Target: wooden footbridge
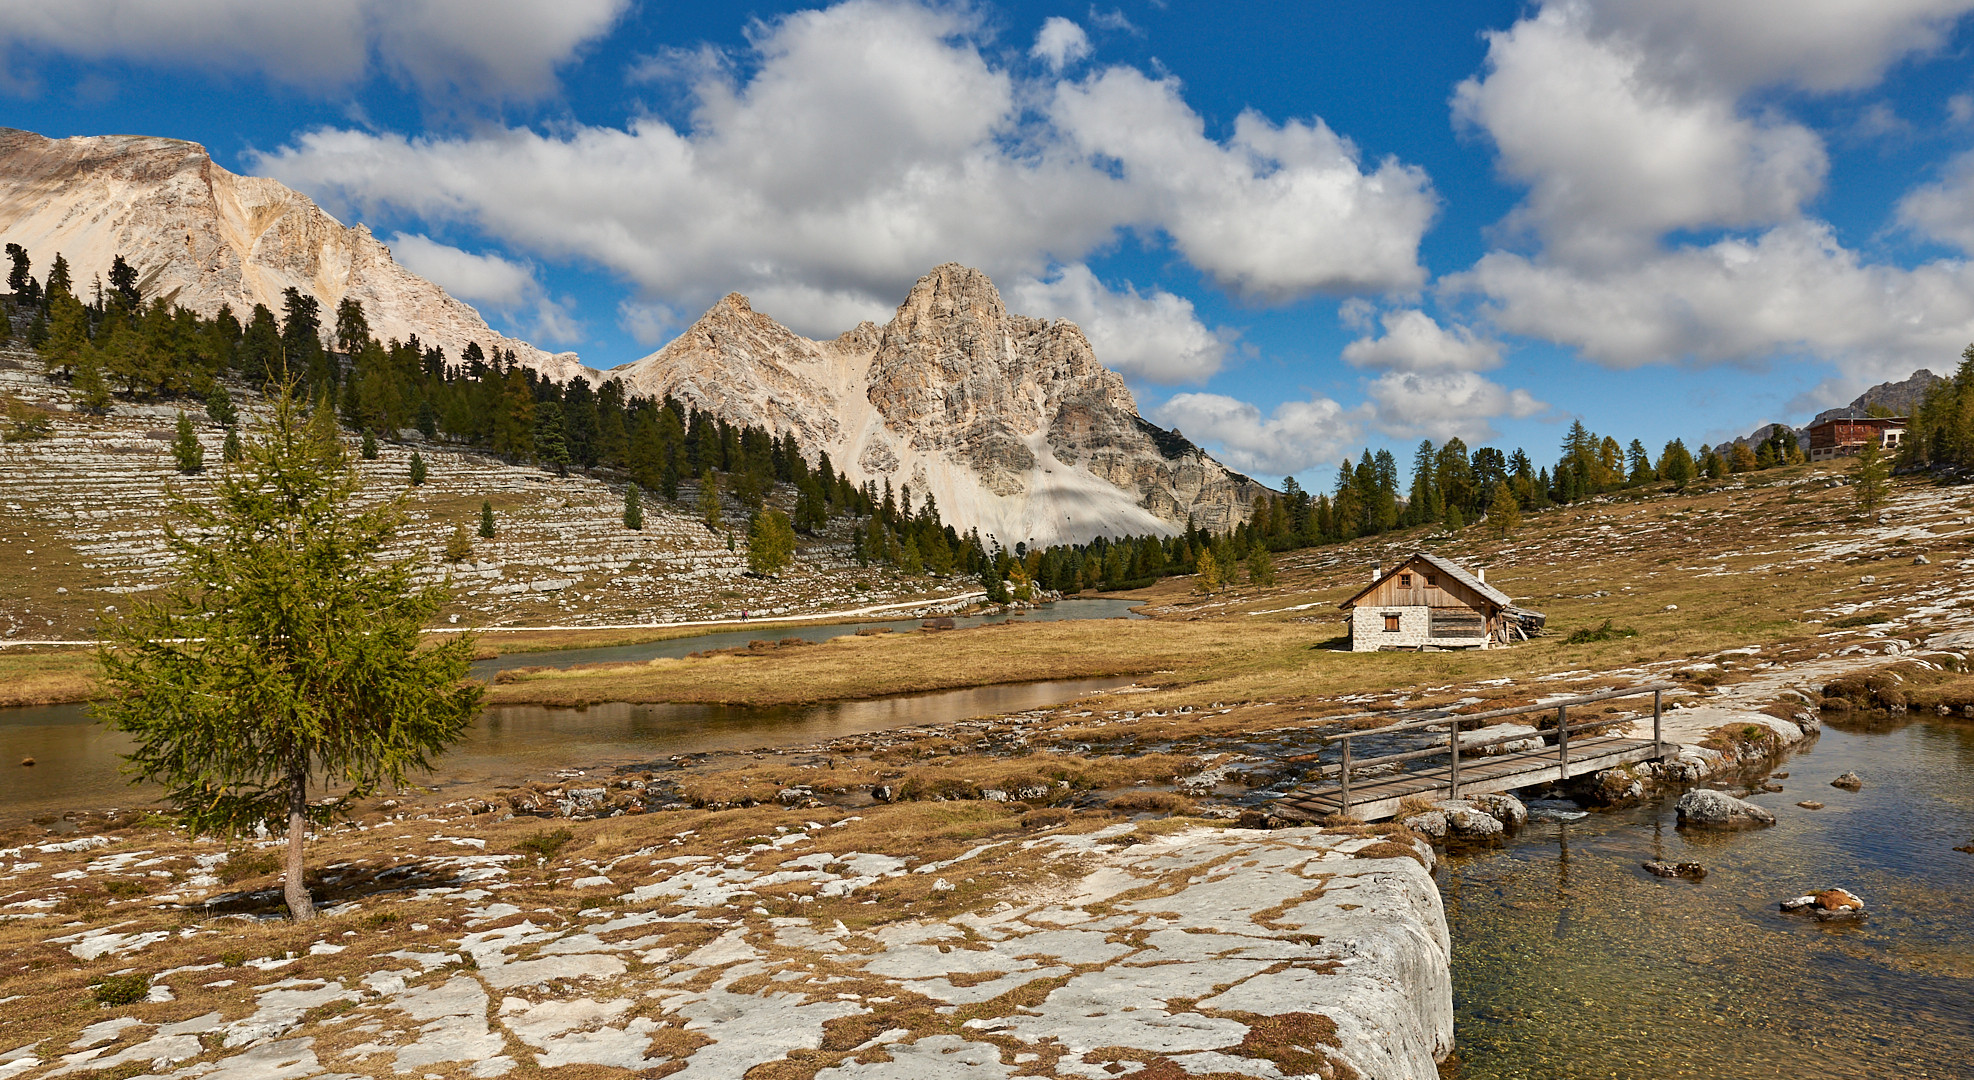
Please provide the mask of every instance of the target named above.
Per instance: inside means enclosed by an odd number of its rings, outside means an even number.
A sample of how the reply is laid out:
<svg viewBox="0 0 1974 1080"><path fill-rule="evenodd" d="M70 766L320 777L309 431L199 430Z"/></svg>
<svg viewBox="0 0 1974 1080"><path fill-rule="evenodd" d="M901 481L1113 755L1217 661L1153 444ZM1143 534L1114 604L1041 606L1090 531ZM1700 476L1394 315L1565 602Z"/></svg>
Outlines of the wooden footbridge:
<svg viewBox="0 0 1974 1080"><path fill-rule="evenodd" d="M1598 693L1562 701L1469 714L1447 714L1330 736L1324 741L1341 746L1340 760L1313 770L1314 781L1282 796L1271 809L1279 816L1316 821L1336 813L1371 822L1395 816L1402 801L1411 797L1431 801L1520 789L1586 775L1625 764L1663 758L1668 748L1661 735L1663 693L1676 688L1668 684L1655 684ZM1615 726L1629 726L1629 718L1604 717L1570 722L1569 711L1572 707L1647 694L1652 696L1652 739L1645 740L1608 733ZM1351 741L1423 730L1444 725L1447 730L1446 744L1369 758L1353 758ZM1507 717L1554 712L1557 726L1532 734L1524 732L1478 741L1460 739L1460 733ZM1535 748L1464 760L1461 755L1504 743L1532 741L1543 744Z"/></svg>

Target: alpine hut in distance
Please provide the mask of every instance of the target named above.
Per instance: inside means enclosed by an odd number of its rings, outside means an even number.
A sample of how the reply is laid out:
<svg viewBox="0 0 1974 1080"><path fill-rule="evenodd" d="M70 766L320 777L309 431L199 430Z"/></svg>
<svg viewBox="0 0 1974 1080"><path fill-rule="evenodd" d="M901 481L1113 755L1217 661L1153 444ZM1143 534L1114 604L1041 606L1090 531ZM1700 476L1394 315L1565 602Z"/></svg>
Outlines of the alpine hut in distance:
<svg viewBox="0 0 1974 1080"><path fill-rule="evenodd" d="M1437 555L1418 553L1375 575L1370 586L1340 606L1349 613L1351 651L1445 649L1498 647L1522 640L1541 630L1546 616L1517 607L1508 596L1485 582L1485 570L1473 573Z"/></svg>

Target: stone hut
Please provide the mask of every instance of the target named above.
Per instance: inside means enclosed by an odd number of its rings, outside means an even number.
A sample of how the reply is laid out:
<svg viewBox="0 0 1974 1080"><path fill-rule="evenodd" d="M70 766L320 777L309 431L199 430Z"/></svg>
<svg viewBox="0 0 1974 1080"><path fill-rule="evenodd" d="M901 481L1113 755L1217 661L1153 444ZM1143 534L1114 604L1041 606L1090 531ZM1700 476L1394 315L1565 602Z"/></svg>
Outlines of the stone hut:
<svg viewBox="0 0 1974 1080"><path fill-rule="evenodd" d="M1512 644L1540 631L1546 616L1517 607L1509 596L1485 583L1485 570L1473 572L1436 555L1418 553L1375 575L1370 586L1340 606L1349 614L1351 651L1487 648Z"/></svg>

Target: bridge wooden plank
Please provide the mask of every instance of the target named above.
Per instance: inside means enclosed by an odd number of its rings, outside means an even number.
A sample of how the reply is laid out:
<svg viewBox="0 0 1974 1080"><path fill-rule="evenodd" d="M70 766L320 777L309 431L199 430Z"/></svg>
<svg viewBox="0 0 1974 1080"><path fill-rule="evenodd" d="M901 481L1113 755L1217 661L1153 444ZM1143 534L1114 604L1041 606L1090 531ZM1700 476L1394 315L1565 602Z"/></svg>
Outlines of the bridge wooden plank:
<svg viewBox="0 0 1974 1080"><path fill-rule="evenodd" d="M1605 735L1582 737L1570 740L1568 768L1562 766L1554 746L1491 757L1461 759L1461 795L1503 792L1573 778L1628 763L1656 758L1659 748L1652 741ZM1366 822L1393 817L1401 801L1412 796L1435 800L1447 797L1451 786L1444 765L1424 772L1401 772L1375 777L1353 778L1350 815ZM1277 799L1273 809L1278 815L1316 820L1341 810L1341 791L1332 781L1319 787L1295 790Z"/></svg>

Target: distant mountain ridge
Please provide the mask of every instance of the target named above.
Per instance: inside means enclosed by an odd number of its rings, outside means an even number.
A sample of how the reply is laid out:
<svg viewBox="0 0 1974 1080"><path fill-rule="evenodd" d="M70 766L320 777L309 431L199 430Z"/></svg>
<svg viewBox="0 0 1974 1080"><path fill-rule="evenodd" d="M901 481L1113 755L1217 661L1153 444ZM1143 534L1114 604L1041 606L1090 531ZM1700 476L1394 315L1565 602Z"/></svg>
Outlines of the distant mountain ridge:
<svg viewBox="0 0 1974 1080"><path fill-rule="evenodd" d="M731 293L659 351L614 372L634 393L675 398L733 420L797 433L803 444L820 448L855 481L876 480L934 496L945 519L992 536L1004 546L1086 541L1097 535L1173 534L1190 522L1221 532L1248 518L1254 498L1270 489L1227 469L1187 439L1143 420L1122 377L1100 364L1081 330L1074 323L1009 314L995 285L978 270L948 262L922 276L884 327L865 322L827 343L802 338Z"/></svg>
<svg viewBox="0 0 1974 1080"><path fill-rule="evenodd" d="M120 254L141 274L139 286L146 298L161 297L211 318L226 303L243 319L258 302L281 314L283 293L290 285L319 300L326 324L343 297L361 300L373 332L382 339L417 337L457 359L469 342L514 352L520 363L563 382L576 375L597 378L573 353L553 354L493 331L474 308L396 263L387 247L362 225L345 226L305 196L272 179L237 175L216 164L200 144L166 138L118 135L49 139L30 132L0 127L0 242L18 243L28 251L41 278L59 251L68 260L79 293Z"/></svg>

